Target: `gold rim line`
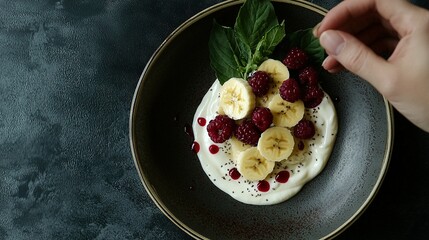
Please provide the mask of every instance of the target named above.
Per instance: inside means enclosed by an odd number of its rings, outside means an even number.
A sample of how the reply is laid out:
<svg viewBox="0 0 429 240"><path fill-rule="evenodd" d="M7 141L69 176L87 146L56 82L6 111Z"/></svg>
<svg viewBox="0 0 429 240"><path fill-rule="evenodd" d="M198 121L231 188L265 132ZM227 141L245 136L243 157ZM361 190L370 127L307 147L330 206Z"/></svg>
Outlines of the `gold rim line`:
<svg viewBox="0 0 429 240"><path fill-rule="evenodd" d="M323 16L325 16L328 11L328 10L324 8L313 3L309 2L305 0L271 0L274 2L288 3L290 4L299 6L313 11Z"/></svg>
<svg viewBox="0 0 429 240"><path fill-rule="evenodd" d="M242 4L245 0L228 0L214 5L201 11L187 20L176 28L173 32L169 34L152 55L148 61L138 81L131 104L129 127L129 137L132 156L141 181L150 198L166 217L187 234L196 239L207 239L180 220L167 208L159 197L154 187L150 184L148 179L143 174L143 170L138 160L138 156L136 142L136 138L134 134L135 114L135 109L137 109L137 99L140 95L144 84L144 78L151 67L152 63L156 61L167 46L185 29L194 23L216 11L235 5ZM336 229L322 239L328 239L336 237L344 231L359 218L370 204L376 195L387 172L393 146L393 113L391 105L383 98L385 103L387 112L388 128L387 139L382 167L380 174L369 196L359 209L346 221ZM302 7L324 16L329 11L311 2L303 0L272 0L275 2L286 3Z"/></svg>

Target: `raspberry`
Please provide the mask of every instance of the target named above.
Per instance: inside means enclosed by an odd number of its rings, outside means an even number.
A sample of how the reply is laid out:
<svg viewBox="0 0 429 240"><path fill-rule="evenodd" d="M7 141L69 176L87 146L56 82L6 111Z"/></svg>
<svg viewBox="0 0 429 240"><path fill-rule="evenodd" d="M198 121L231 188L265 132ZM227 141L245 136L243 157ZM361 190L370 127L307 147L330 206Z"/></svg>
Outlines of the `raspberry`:
<svg viewBox="0 0 429 240"><path fill-rule="evenodd" d="M244 143L254 146L256 146L258 142L261 133L260 132L258 128L250 119L246 119L238 126L236 130L235 135L237 139Z"/></svg>
<svg viewBox="0 0 429 240"><path fill-rule="evenodd" d="M297 47L293 47L295 48L291 48L282 62L290 69L297 70L304 67L307 63L309 60L309 58L306 52L303 50Z"/></svg>
<svg viewBox="0 0 429 240"><path fill-rule="evenodd" d="M294 102L300 99L301 97L301 91L300 87L298 83L295 79L291 78L285 80L279 88L279 91L281 98L289 102Z"/></svg>
<svg viewBox="0 0 429 240"><path fill-rule="evenodd" d="M306 86L314 86L318 84L318 71L312 66L308 66L304 68L299 72L299 78L298 76L301 85Z"/></svg>
<svg viewBox="0 0 429 240"><path fill-rule="evenodd" d="M315 133L315 129L314 125L311 121L302 119L304 120L300 120L293 130L294 134L294 136L300 139L309 139L313 137Z"/></svg>
<svg viewBox="0 0 429 240"><path fill-rule="evenodd" d="M219 115L214 118L216 119L211 120L207 126L207 128L208 134L211 140L216 143L222 143L224 142L231 137L236 127L235 121L225 115Z"/></svg>
<svg viewBox="0 0 429 240"><path fill-rule="evenodd" d="M249 77L248 82L252 89L252 90L256 96L261 97L268 93L269 87L270 78L268 74L269 73L267 73L263 71L256 71Z"/></svg>
<svg viewBox="0 0 429 240"><path fill-rule="evenodd" d="M324 93L322 89L317 85L315 86L305 86L303 89L303 95L302 99L306 108L313 108L317 106L322 102L324 95Z"/></svg>
<svg viewBox="0 0 429 240"><path fill-rule="evenodd" d="M270 110L270 109L263 107L256 107L252 114L252 120L253 122L260 131L262 132L269 128L273 120L273 116Z"/></svg>

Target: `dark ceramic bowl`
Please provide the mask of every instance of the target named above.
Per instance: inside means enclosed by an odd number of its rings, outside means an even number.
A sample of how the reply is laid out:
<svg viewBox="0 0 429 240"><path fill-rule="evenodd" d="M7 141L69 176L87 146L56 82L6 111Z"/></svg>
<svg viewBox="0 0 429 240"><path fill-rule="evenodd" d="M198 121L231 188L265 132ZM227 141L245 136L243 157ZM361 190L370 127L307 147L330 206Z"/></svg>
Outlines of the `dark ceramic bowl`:
<svg viewBox="0 0 429 240"><path fill-rule="evenodd" d="M168 218L184 231L195 238L236 239L314 239L335 237L356 220L374 198L387 170L392 147L393 128L391 106L368 83L349 73L335 75L323 74L323 88L334 99L338 116L339 130L335 146L327 166L320 175L304 186L301 192L286 202L270 206L258 206L242 204L214 186L204 172L197 157L191 150L192 138L185 133L184 129L192 123L194 113L202 98L215 79L215 75L209 66L208 39L214 17L222 25L232 26L242 1L226 1L203 11L184 23L163 42L148 63L140 79L132 103L130 125L131 148L137 169L144 186L155 203ZM326 10L305 1L273 1L279 19L285 19L287 32L314 26L322 19Z"/></svg>

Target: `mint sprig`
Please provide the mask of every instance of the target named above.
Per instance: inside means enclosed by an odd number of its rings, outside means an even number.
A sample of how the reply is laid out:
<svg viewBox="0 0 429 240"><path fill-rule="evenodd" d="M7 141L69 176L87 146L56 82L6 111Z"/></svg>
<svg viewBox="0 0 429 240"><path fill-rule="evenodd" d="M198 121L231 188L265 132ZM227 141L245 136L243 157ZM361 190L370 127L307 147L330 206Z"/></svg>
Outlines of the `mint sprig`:
<svg viewBox="0 0 429 240"><path fill-rule="evenodd" d="M308 53L315 64L321 64L325 57L325 52L317 38L313 36L311 28L295 31L286 37L284 21L279 23L272 4L270 0L246 0L240 9L234 27L222 26L214 20L209 41L209 55L212 68L221 84L233 77L239 77L246 79L251 72L257 69L258 66L272 54L275 49L284 39L289 47L299 47Z"/></svg>
<svg viewBox="0 0 429 240"><path fill-rule="evenodd" d="M219 25L215 20L214 22L209 41L209 54L211 65L215 72L217 77L222 84L232 77L240 77L246 79L249 73L257 69L257 66L268 57L285 36L285 32L284 21L279 25L273 6L269 0L248 0L241 6L233 28Z"/></svg>

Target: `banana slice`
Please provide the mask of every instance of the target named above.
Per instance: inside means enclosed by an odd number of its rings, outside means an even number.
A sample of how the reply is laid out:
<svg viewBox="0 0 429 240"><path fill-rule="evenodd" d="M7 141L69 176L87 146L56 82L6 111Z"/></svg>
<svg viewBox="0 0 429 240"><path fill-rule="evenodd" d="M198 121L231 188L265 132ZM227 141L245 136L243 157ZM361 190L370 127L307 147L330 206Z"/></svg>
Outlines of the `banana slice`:
<svg viewBox="0 0 429 240"><path fill-rule="evenodd" d="M275 161L277 162L288 158L291 154L294 148L295 142L294 144L294 139L289 129L282 127L271 127L262 133L258 143L257 147L261 155L265 157L269 161Z"/></svg>
<svg viewBox="0 0 429 240"><path fill-rule="evenodd" d="M279 94L279 88L275 85L272 83L271 82L269 90L267 94L261 97L257 97L256 100L256 105L259 107L267 107L268 109L268 106L274 96Z"/></svg>
<svg viewBox="0 0 429 240"><path fill-rule="evenodd" d="M266 59L258 68L258 70L266 72L270 75L271 82L270 83L270 87L268 92L265 96L256 98L256 102L257 106L268 107L268 105L273 97L274 96L279 93L279 88L283 82L285 80L289 78L289 72L286 66L281 62L277 60L271 59Z"/></svg>
<svg viewBox="0 0 429 240"><path fill-rule="evenodd" d="M244 143L239 140L234 136L228 140L230 142L231 150L231 158L234 163L237 163L237 160L240 153L252 147L253 146Z"/></svg>
<svg viewBox="0 0 429 240"><path fill-rule="evenodd" d="M258 68L258 70L267 72L269 74L272 79L274 83L274 87L278 88L281 85L284 80L288 79L290 75L287 67L280 61L272 59L266 59Z"/></svg>
<svg viewBox="0 0 429 240"><path fill-rule="evenodd" d="M219 102L220 111L223 112L232 119L237 120L242 119L246 117L252 112L255 107L255 96L253 93L252 89L246 80L239 78L231 78L222 85L220 92L220 104Z"/></svg>
<svg viewBox="0 0 429 240"><path fill-rule="evenodd" d="M305 107L303 101L299 100L293 103L283 100L280 95L276 94L271 100L268 106L273 114L273 122L275 126L282 127L287 127L289 128L294 126L304 117Z"/></svg>
<svg viewBox="0 0 429 240"><path fill-rule="evenodd" d="M262 156L256 147L251 147L244 151L239 154L237 161L237 169L243 177L250 181L256 181L265 179L268 174L272 172L274 167L275 163L266 159L266 158Z"/></svg>
<svg viewBox="0 0 429 240"><path fill-rule="evenodd" d="M290 156L287 158L286 163L291 164L297 164L303 162L308 154L308 144L306 141L298 140L297 140L296 139L294 148Z"/></svg>

